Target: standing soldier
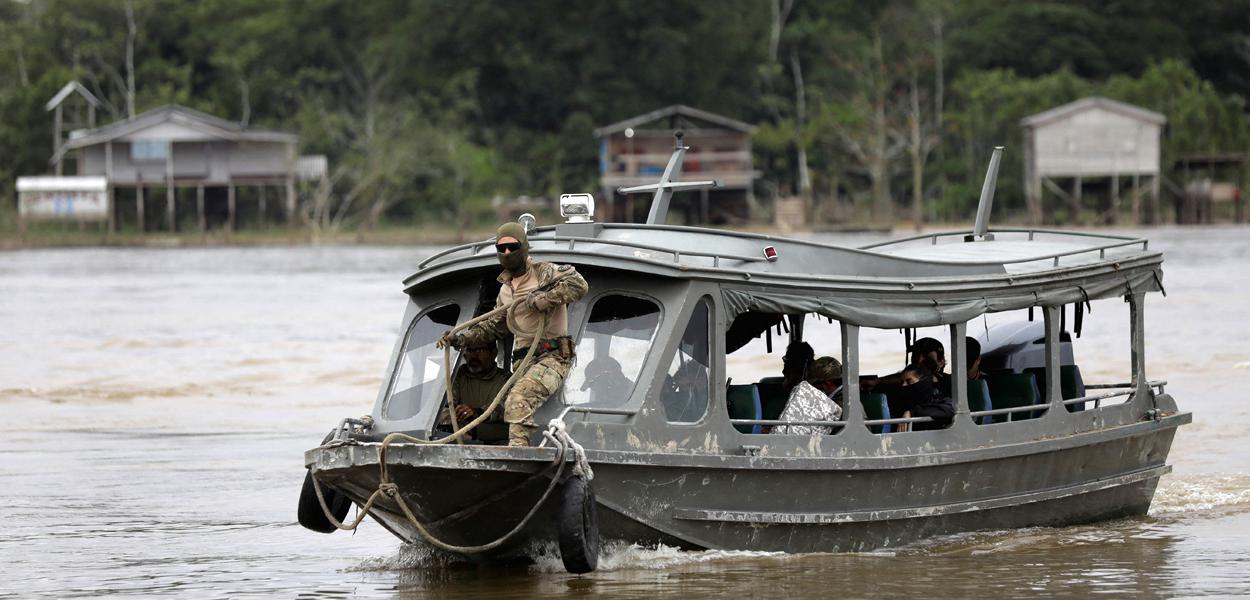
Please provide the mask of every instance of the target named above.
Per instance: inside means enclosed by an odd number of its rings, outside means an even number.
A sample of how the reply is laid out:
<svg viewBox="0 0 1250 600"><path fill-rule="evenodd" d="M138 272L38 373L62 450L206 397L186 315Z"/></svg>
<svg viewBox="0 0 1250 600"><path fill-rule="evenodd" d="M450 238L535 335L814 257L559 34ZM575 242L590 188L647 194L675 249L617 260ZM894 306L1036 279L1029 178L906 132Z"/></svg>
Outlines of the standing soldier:
<svg viewBox="0 0 1250 600"><path fill-rule="evenodd" d="M532 344L537 344L533 363L517 380L504 401L504 419L508 424L508 446L528 446L533 433L538 427L532 417L537 408L561 386L573 363L573 343L568 334L567 305L583 297L588 289L587 283L572 266L532 261L528 255L529 248L524 226L513 222L500 226L496 236L497 257L504 270L498 278L502 285L497 297L496 308L509 305L517 298L525 298L509 320L506 313L481 322L455 335L444 335L438 345L459 348L491 343L511 332L514 337L513 363L523 359ZM549 318L546 329L538 340L533 339L534 332L542 323L544 316Z"/></svg>

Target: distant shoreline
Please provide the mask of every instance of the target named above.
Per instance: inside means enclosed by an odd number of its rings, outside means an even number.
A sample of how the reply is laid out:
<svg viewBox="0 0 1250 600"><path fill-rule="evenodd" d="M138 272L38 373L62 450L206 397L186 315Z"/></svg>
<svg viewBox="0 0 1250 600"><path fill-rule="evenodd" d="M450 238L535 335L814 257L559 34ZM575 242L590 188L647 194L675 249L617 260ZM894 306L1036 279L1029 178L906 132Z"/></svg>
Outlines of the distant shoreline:
<svg viewBox="0 0 1250 600"><path fill-rule="evenodd" d="M49 248L137 248L257 247L306 246L310 245L447 246L490 238L494 231L493 227L476 227L459 231L446 227L383 227L366 231L314 232L305 228L291 229L275 227L270 229L246 230L229 233L219 230L206 233L192 232L152 232L144 234L128 231L108 235L95 230L35 231L20 235L10 230L0 235L0 251ZM803 236L817 234L848 234L875 233L902 237L918 233L910 223L900 223L892 228L860 224L850 224L786 230L772 225L757 225L741 227L722 227L729 230L784 236ZM1038 229L1104 230L1156 228L1176 226L1166 224L1151 226L1043 226ZM928 223L918 232L924 233L971 229L971 223ZM999 227L1024 227L1020 224L1003 223ZM1220 227L1216 224L1202 227Z"/></svg>

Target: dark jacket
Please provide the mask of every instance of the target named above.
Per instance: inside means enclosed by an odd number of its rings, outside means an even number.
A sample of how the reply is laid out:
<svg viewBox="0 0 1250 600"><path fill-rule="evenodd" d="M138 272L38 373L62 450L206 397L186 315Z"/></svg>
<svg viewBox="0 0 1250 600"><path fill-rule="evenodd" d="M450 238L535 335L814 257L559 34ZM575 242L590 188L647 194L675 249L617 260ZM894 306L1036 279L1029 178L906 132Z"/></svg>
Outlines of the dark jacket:
<svg viewBox="0 0 1250 600"><path fill-rule="evenodd" d="M955 410L954 401L941 391L943 382L949 390L949 380L943 381L942 377L949 378L946 374L940 373L935 377L926 369L919 367L920 377L918 382L909 386L898 384L881 384L872 390L887 395L891 417L900 419L905 412L910 411L912 417L932 417L934 422L915 423L912 430L919 431L947 428L953 421Z"/></svg>

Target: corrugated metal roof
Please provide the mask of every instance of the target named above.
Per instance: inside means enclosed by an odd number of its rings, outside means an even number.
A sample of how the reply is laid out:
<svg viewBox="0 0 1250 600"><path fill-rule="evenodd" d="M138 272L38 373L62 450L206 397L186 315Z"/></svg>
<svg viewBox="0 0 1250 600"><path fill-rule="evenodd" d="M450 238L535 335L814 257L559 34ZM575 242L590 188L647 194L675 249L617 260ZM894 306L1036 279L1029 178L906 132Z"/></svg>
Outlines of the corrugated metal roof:
<svg viewBox="0 0 1250 600"><path fill-rule="evenodd" d="M120 121L98 128L85 131L68 141L62 148L69 149L80 148L110 141L165 122L174 122L222 139L232 141L245 141L298 142L298 136L289 133L245 127L240 124L182 106L174 105L167 105L139 114L133 119Z"/></svg>
<svg viewBox="0 0 1250 600"><path fill-rule="evenodd" d="M747 133L753 133L757 128L747 123L705 111L684 105L672 105L651 112L628 119L594 130L595 137L600 137L632 127L635 127L675 115L681 115L705 121L717 125Z"/></svg>
<svg viewBox="0 0 1250 600"><path fill-rule="evenodd" d="M1062 105L1040 113L1035 114L1020 120L1021 127L1036 127L1065 118L1077 113L1094 108L1100 108L1113 112L1119 113L1129 117L1161 125L1166 123L1166 117L1159 113L1125 103L1098 96L1093 96Z"/></svg>

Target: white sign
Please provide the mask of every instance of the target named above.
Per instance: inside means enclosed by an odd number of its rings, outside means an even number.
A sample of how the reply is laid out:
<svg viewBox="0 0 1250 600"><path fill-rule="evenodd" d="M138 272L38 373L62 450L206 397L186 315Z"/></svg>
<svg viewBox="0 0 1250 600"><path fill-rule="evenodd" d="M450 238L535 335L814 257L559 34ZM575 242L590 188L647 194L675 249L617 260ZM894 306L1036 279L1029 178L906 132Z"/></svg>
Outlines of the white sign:
<svg viewBox="0 0 1250 600"><path fill-rule="evenodd" d="M102 177L18 177L17 182L19 218L26 220L72 220L76 221L107 220L110 212L106 178Z"/></svg>

